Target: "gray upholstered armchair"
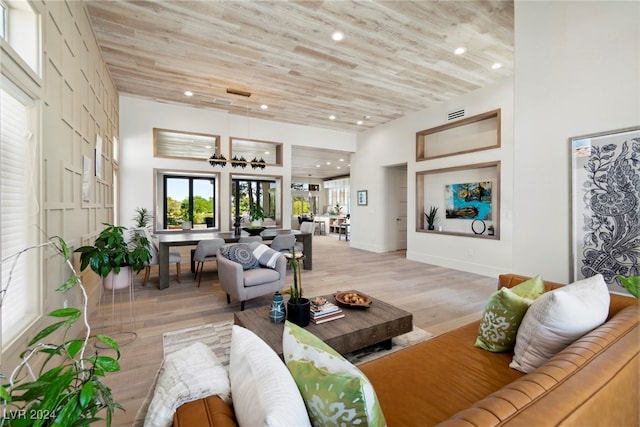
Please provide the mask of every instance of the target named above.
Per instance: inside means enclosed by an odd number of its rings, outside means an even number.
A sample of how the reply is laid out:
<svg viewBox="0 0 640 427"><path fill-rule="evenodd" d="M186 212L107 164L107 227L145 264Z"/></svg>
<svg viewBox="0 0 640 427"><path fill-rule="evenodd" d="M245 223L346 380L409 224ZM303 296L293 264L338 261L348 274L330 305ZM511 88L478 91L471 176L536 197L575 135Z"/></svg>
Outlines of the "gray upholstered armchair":
<svg viewBox="0 0 640 427"><path fill-rule="evenodd" d="M286 274L286 260L284 256L278 257L275 268L262 267L244 270L241 264L240 264L225 258L218 249L217 256L218 275L222 289L227 293L227 303L231 303L231 296L241 302L241 311L244 310L246 300L261 296L283 290Z"/></svg>

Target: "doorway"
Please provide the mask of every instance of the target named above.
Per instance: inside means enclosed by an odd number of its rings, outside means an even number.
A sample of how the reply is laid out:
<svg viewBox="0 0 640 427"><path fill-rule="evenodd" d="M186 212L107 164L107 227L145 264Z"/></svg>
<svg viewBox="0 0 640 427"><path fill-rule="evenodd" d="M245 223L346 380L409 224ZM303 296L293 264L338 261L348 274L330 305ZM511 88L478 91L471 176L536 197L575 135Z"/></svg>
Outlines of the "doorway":
<svg viewBox="0 0 640 427"><path fill-rule="evenodd" d="M388 248L389 251L399 251L407 249L407 226L408 222L407 217L408 196L407 173L407 164L391 166L386 168L387 182L386 192L389 203L386 205L388 222L387 224Z"/></svg>

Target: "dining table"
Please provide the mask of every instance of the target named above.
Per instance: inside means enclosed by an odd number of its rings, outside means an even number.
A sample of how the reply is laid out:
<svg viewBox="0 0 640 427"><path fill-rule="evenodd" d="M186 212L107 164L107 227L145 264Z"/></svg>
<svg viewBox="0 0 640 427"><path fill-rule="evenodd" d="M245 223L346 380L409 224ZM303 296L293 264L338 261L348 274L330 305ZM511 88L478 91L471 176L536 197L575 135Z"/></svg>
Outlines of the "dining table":
<svg viewBox="0 0 640 427"><path fill-rule="evenodd" d="M157 234L158 243L159 281L159 289L165 289L169 287L169 249L173 246L190 246L197 245L199 241L220 238L224 239L226 243L236 243L243 236L248 236L244 232L237 234L233 232L197 231L186 232L176 231L177 232L161 233ZM283 234L294 234L297 241L303 243L303 269L308 270L312 270L312 234L301 232L297 230L273 229L268 229L261 232L262 239L267 242L273 240L276 235Z"/></svg>

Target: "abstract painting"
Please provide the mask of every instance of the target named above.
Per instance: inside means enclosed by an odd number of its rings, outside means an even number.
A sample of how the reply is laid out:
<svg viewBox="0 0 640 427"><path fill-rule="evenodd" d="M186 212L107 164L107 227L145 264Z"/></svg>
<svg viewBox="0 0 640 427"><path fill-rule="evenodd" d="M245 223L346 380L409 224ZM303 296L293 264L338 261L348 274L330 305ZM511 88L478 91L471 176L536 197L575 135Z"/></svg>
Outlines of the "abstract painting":
<svg viewBox="0 0 640 427"><path fill-rule="evenodd" d="M607 284L615 284L617 275L627 276L640 274L640 127L586 136L571 138L572 162L573 280L590 277L599 273L603 275Z"/></svg>
<svg viewBox="0 0 640 427"><path fill-rule="evenodd" d="M492 220L492 181L482 181L478 182L455 184L450 184L445 186L446 209L446 218L450 219L487 220Z"/></svg>

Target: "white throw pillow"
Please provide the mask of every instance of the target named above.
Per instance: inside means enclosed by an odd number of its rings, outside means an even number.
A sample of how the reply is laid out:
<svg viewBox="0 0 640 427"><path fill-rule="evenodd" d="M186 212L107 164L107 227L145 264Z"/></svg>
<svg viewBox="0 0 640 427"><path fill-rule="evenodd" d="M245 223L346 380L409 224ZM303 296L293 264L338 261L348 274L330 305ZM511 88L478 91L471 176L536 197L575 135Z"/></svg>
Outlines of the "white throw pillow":
<svg viewBox="0 0 640 427"><path fill-rule="evenodd" d="M606 320L609 308L610 296L602 275L597 275L545 293L535 300L526 313L518 330L513 358L510 367L526 373L531 372L561 350L581 336L602 324Z"/></svg>
<svg viewBox="0 0 640 427"><path fill-rule="evenodd" d="M242 327L234 325L232 331L232 337L229 370L235 415L239 425L244 426L311 426L304 403L296 385L285 365L273 349L252 332Z"/></svg>
<svg viewBox="0 0 640 427"><path fill-rule="evenodd" d="M230 395L231 389L227 371L208 346L200 342L196 342L191 345L166 356L159 372L153 398L148 409L144 424L145 427L167 427L172 425L174 413L178 407L185 403L213 395L218 395L229 404L231 400Z"/></svg>

